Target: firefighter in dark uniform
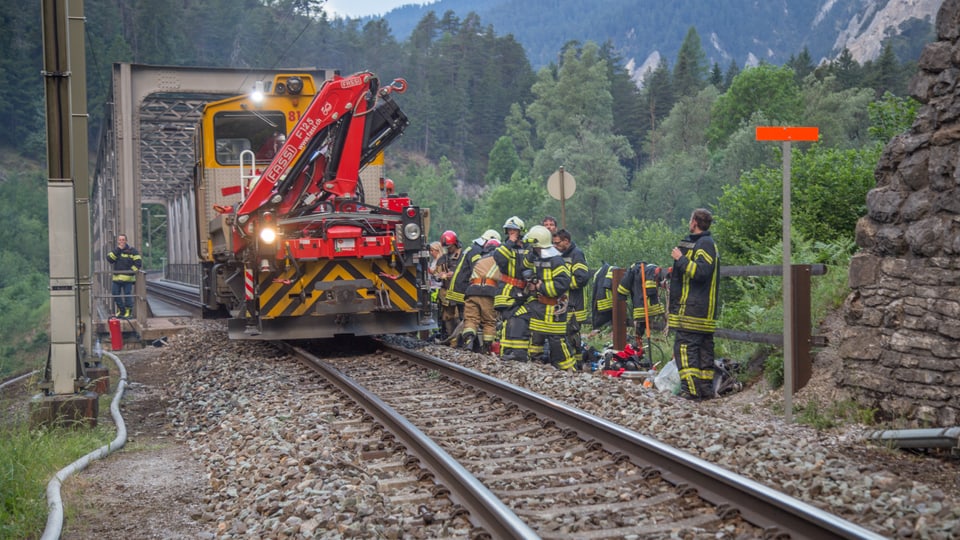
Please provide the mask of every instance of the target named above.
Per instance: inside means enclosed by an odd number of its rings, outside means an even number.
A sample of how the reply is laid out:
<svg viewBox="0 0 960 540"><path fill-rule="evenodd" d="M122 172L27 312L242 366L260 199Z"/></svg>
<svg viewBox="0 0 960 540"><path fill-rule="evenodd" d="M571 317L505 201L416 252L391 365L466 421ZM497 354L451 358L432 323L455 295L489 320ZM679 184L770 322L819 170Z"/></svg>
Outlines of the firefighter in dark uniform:
<svg viewBox="0 0 960 540"><path fill-rule="evenodd" d="M604 262L593 276L592 313L591 324L595 332L604 326L612 322L613 300L612 292L613 286L613 270L617 268Z"/></svg>
<svg viewBox="0 0 960 540"><path fill-rule="evenodd" d="M552 244L552 235L545 226L534 226L524 237L524 242L530 250L524 260L524 277L530 298L517 312L517 317L529 317L531 338L529 348L530 358L539 358L543 356L545 342L549 348L549 362L560 370L571 370L575 368L576 359L565 338L567 331L567 293L570 287L571 279L568 267L558 251Z"/></svg>
<svg viewBox="0 0 960 540"><path fill-rule="evenodd" d="M447 301L447 296L452 288L452 282L453 272L461 258L461 245L457 236L452 230L446 230L440 237L441 248L446 252L438 259L436 275L441 281L438 297L440 303L441 321L441 339L445 339L452 335L461 318L459 305Z"/></svg>
<svg viewBox="0 0 960 540"><path fill-rule="evenodd" d="M511 216L503 225L505 239L494 255L501 274L500 279L502 284L494 300L494 307L500 313L503 324L500 337L500 359L524 361L528 360L528 348L530 339L528 318L517 317L516 312L529 299L525 289L526 283L522 280L523 262L527 249L523 242L524 222L518 216Z"/></svg>
<svg viewBox="0 0 960 540"><path fill-rule="evenodd" d="M674 356L681 381L680 396L690 399L708 399L713 397L714 357L714 339L719 303L719 256L714 240L709 231L712 221L712 215L708 210L701 208L693 211L689 224L689 233L671 253L674 263L671 271L670 282L668 325L676 331L674 347Z"/></svg>
<svg viewBox="0 0 960 540"><path fill-rule="evenodd" d="M135 248L127 243L127 238L124 233L117 236L117 246L106 255L107 261L113 266L112 287L112 294L116 307L116 318L132 319L133 301L132 290L137 278L137 273L142 266L141 256Z"/></svg>
<svg viewBox="0 0 960 540"><path fill-rule="evenodd" d="M493 256L500 243L498 239L492 237L485 242L480 258L472 266L469 285L466 289L464 315L464 326L462 334L463 348L472 351L477 343L477 332L479 327L482 332L482 339L480 345L480 353L488 354L496 335L497 313L494 308L494 298L500 286L500 271Z"/></svg>
<svg viewBox="0 0 960 540"><path fill-rule="evenodd" d="M584 291L590 280L590 274L583 251L573 243L570 233L565 229L559 229L553 235L553 246L558 250L568 267L571 278L570 289L568 293L567 322L567 337L568 345L572 351L579 351L581 344L580 328L587 320L587 308L585 304Z"/></svg>
<svg viewBox="0 0 960 540"><path fill-rule="evenodd" d="M649 330L662 330L664 326L665 308L660 300L658 288L663 276L668 273L655 264L640 261L633 264L626 271L617 288L618 294L624 298L629 297L632 305L632 316L634 323L636 340L639 345L642 336L646 333L648 320L650 325Z"/></svg>

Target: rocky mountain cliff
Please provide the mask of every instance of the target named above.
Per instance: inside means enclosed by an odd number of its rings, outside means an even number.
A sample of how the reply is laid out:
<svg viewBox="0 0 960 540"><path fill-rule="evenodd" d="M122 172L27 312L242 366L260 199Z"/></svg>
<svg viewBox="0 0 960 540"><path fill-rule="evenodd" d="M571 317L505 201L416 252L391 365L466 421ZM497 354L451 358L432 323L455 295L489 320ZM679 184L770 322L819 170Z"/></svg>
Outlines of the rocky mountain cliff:
<svg viewBox="0 0 960 540"><path fill-rule="evenodd" d="M397 38L405 40L430 10L442 21L445 13L451 12L461 21L473 12L479 15L481 24L491 26L498 35L512 34L525 48L535 69L556 61L563 44L572 41L610 42L626 63L640 73L663 57L672 64L689 27L696 28L709 61L725 69L734 61L741 67L764 61L780 65L807 48L814 62L836 57L846 46L859 63L877 58L886 40L894 39L900 62L916 61L923 46L934 39L933 22L942 0L723 0L673 0L668 2L645 0L607 0L587 4L579 0L440 0L426 5L408 5L389 12L385 17Z"/></svg>

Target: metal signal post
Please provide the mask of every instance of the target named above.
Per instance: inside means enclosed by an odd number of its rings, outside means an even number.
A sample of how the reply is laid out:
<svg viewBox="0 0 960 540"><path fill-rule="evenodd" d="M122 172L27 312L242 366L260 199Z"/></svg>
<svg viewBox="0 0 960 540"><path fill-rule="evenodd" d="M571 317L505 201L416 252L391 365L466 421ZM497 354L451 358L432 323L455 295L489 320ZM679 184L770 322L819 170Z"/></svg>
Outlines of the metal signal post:
<svg viewBox="0 0 960 540"><path fill-rule="evenodd" d="M757 126L756 131L756 141L781 141L783 157L782 225L783 245L783 258L782 265L784 326L783 335L784 401L785 419L788 423L792 421L792 394L794 390L794 364L793 353L794 347L792 333L794 312L792 288L791 247L791 197L791 141L803 141L812 142L818 140L818 127L789 127L781 126L763 127Z"/></svg>

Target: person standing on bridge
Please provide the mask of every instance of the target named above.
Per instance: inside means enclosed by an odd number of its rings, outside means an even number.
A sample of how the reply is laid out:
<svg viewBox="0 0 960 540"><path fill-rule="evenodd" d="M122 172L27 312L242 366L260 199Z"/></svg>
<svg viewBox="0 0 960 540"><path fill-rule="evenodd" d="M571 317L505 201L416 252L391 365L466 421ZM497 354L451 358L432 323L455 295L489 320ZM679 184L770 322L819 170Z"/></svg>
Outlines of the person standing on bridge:
<svg viewBox="0 0 960 540"><path fill-rule="evenodd" d="M133 302L132 291L137 278L137 274L142 266L141 256L135 248L127 243L127 238L124 233L117 236L117 246L107 254L107 260L113 266L112 289L112 294L116 307L116 317L128 319L132 317Z"/></svg>
<svg viewBox="0 0 960 540"><path fill-rule="evenodd" d="M719 273L720 261L715 242L709 231L713 217L708 210L700 208L693 211L689 224L689 234L670 252L674 261L670 278L668 325L676 331L673 353L681 381L679 394L686 399L701 400L715 397L713 390L714 366L714 336L719 303Z"/></svg>

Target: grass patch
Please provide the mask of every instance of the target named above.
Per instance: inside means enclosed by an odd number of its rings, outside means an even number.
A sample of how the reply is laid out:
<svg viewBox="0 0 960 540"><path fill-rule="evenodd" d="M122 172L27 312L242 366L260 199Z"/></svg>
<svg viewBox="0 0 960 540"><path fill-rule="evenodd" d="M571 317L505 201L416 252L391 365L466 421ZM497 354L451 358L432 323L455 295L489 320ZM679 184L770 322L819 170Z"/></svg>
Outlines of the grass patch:
<svg viewBox="0 0 960 540"><path fill-rule="evenodd" d="M59 470L92 451L106 444L115 437L113 425L99 425L95 428L32 428L27 419L16 419L8 423L9 418L0 424L0 540L36 537L44 529L48 513L45 490L48 483ZM8 412L13 407L8 403L0 403Z"/></svg>
<svg viewBox="0 0 960 540"><path fill-rule="evenodd" d="M877 410L872 408L862 406L851 400L844 400L824 405L816 401L810 401L804 404L797 404L793 407L797 423L808 425L818 430L824 430L852 423L858 424L871 425L875 423Z"/></svg>

